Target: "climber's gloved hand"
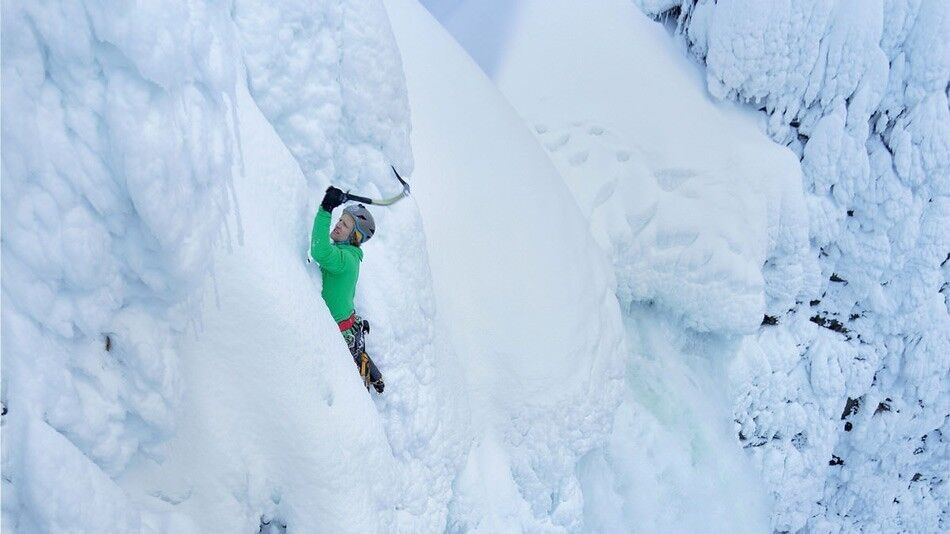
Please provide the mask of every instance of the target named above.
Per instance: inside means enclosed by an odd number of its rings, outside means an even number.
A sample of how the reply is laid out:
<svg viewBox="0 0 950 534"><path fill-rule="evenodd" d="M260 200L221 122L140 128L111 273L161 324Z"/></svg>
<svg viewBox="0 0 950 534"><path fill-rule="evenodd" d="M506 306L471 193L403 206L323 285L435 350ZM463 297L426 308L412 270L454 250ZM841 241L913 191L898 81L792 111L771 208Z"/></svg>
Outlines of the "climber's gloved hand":
<svg viewBox="0 0 950 534"><path fill-rule="evenodd" d="M382 394L384 390L384 383L382 379L379 379L371 383L374 388L377 392L378 394Z"/></svg>
<svg viewBox="0 0 950 534"><path fill-rule="evenodd" d="M322 199L321 207L325 210L330 212L337 207L346 201L346 194L341 190L333 186L327 188L323 201Z"/></svg>

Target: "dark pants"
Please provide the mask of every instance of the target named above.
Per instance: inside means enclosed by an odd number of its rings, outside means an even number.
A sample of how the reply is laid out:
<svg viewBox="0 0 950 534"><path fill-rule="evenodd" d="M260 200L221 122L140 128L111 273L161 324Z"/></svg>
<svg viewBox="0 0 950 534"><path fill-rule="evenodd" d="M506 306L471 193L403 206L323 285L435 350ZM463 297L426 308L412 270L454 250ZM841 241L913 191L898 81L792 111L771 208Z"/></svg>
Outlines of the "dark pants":
<svg viewBox="0 0 950 534"><path fill-rule="evenodd" d="M360 316L356 315L355 321L352 327L342 332L344 338L364 381L364 385L368 388L373 384L376 388L381 393L382 375L367 353L365 347L365 335L369 330L369 325Z"/></svg>

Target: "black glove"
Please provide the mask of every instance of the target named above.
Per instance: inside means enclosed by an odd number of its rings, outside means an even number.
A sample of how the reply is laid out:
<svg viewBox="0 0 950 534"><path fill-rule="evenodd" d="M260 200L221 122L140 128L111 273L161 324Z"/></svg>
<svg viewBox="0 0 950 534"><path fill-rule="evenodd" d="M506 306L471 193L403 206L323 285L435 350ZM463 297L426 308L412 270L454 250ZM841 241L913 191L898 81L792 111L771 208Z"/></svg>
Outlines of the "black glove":
<svg viewBox="0 0 950 534"><path fill-rule="evenodd" d="M327 188L323 201L322 199L321 207L325 210L330 212L337 207L346 201L346 194L341 190L333 186Z"/></svg>

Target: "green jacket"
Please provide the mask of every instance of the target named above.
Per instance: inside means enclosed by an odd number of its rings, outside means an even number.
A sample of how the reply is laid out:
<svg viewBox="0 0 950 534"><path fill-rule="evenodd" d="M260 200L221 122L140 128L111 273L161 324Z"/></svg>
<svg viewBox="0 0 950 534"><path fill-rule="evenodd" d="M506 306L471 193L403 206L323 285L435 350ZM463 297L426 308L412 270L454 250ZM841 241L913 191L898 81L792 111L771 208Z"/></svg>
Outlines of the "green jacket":
<svg viewBox="0 0 950 534"><path fill-rule="evenodd" d="M322 296L326 303L334 320L338 322L348 318L354 311L353 301L363 253L359 247L347 244L331 243L329 235L331 218L331 214L320 207L314 220L311 238L310 255L320 266L323 283Z"/></svg>

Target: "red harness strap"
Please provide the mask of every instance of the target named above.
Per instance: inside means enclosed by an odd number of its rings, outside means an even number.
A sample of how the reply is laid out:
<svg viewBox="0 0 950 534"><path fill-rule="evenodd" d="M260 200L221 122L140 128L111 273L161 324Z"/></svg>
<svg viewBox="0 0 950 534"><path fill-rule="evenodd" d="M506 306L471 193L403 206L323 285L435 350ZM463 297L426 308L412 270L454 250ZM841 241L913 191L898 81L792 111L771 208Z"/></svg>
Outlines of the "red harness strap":
<svg viewBox="0 0 950 534"><path fill-rule="evenodd" d="M355 323L356 319L355 311L350 317L339 322L338 325L341 332L343 332L353 327Z"/></svg>

